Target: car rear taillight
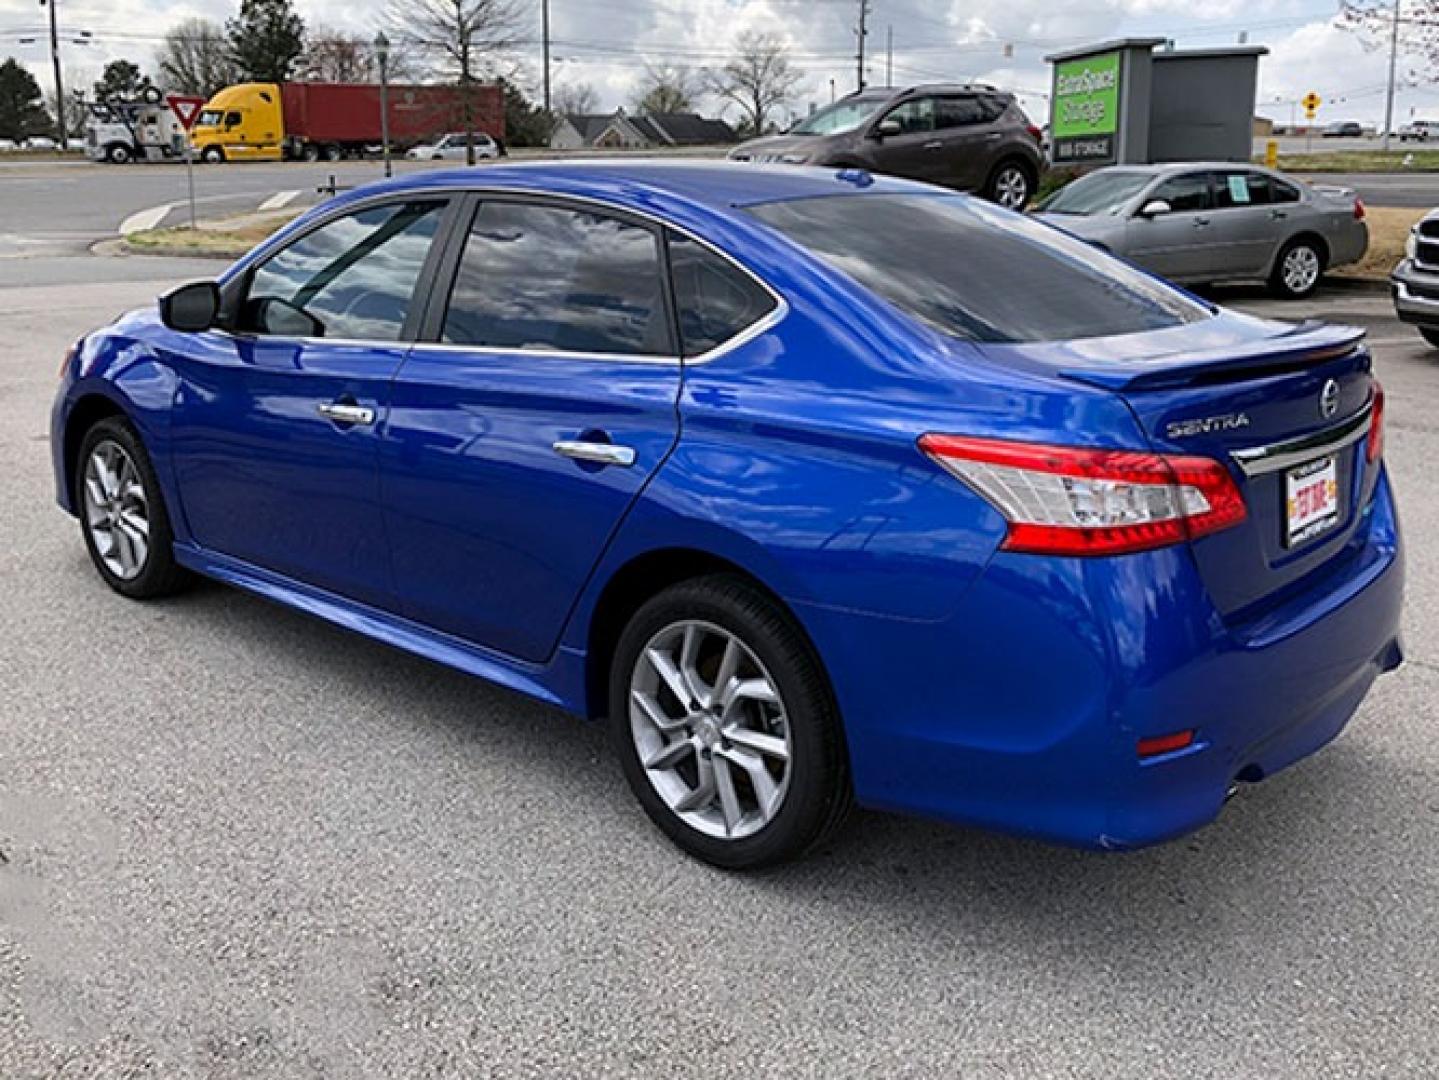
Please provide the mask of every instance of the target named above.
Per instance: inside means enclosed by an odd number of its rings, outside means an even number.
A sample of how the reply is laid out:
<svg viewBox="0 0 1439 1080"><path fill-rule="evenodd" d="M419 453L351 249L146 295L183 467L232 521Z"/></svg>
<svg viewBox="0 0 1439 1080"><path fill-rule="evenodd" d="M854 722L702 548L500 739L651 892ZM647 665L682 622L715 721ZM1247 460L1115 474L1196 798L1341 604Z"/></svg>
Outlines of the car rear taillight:
<svg viewBox="0 0 1439 1080"><path fill-rule="evenodd" d="M1374 380L1371 415L1371 420L1366 449L1366 461L1371 464L1377 461L1383 453L1385 396L1383 388L1378 380Z"/></svg>
<svg viewBox="0 0 1439 1080"><path fill-rule="evenodd" d="M1360 198L1356 197L1354 201L1353 212L1353 216L1355 220L1360 221L1364 220L1366 212L1365 206Z"/></svg>
<svg viewBox="0 0 1439 1080"><path fill-rule="evenodd" d="M1133 451L1102 450L928 433L919 440L920 448L945 469L974 488L1006 518L1009 528L1001 547L1011 551L1065 555L1106 555L1141 551L1167 546L1224 529L1243 521L1247 513L1243 498L1226 468L1214 459Z"/></svg>

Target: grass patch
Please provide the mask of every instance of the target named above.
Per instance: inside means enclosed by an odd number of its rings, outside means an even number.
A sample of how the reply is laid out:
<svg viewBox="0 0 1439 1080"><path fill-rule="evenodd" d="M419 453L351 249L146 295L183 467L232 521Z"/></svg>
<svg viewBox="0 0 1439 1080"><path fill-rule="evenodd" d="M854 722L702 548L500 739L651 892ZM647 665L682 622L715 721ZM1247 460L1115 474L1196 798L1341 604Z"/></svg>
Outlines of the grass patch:
<svg viewBox="0 0 1439 1080"><path fill-rule="evenodd" d="M145 230L127 235L124 239L125 246L131 251L144 254L225 258L238 258L303 212L286 210L201 223L195 230L186 225Z"/></svg>
<svg viewBox="0 0 1439 1080"><path fill-rule="evenodd" d="M1278 166L1281 170L1304 173L1380 173L1439 172L1439 149L1405 149L1386 151L1343 151L1302 154L1279 154ZM1255 160L1262 164L1264 159L1260 156Z"/></svg>
<svg viewBox="0 0 1439 1080"><path fill-rule="evenodd" d="M1385 281L1395 266L1403 257L1404 245L1411 228L1427 212L1423 209L1376 207L1368 207L1365 219L1369 229L1369 245L1365 255L1359 262L1335 269L1332 273L1335 277Z"/></svg>

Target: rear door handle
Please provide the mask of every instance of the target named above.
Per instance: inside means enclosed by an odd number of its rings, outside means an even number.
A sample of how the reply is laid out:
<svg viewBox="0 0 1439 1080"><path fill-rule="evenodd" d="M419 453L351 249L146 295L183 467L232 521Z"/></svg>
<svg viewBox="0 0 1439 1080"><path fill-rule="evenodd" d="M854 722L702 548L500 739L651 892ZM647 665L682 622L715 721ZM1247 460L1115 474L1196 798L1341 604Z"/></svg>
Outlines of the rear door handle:
<svg viewBox="0 0 1439 1080"><path fill-rule="evenodd" d="M1270 211L1270 218L1277 220L1281 220L1287 218L1287 211L1276 209Z"/></svg>
<svg viewBox="0 0 1439 1080"><path fill-rule="evenodd" d="M605 465L614 465L624 467L632 466L636 459L635 451L631 447L604 442L577 440L560 440L553 444L552 449L559 455L576 460Z"/></svg>
<svg viewBox="0 0 1439 1080"><path fill-rule="evenodd" d="M1198 228L1207 227L1210 223L1210 219L1206 217L1197 217L1192 220L1193 227Z"/></svg>
<svg viewBox="0 0 1439 1080"><path fill-rule="evenodd" d="M320 405L316 408L320 415L338 424L365 425L373 424L376 418L375 409L352 402L337 401Z"/></svg>
<svg viewBox="0 0 1439 1080"><path fill-rule="evenodd" d="M934 150L942 148L943 144L942 140L935 139L922 144L922 148L926 150Z"/></svg>

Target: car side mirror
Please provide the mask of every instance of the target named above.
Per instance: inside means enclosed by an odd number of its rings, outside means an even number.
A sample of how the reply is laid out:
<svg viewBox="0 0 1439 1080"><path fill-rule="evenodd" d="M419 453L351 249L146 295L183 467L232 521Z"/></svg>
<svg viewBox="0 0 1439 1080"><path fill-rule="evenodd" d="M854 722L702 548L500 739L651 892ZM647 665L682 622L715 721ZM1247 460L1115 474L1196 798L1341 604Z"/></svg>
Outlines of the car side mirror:
<svg viewBox="0 0 1439 1080"><path fill-rule="evenodd" d="M1164 199L1151 199L1146 202L1138 212L1138 216L1145 218L1150 218L1172 213L1172 205Z"/></svg>
<svg viewBox="0 0 1439 1080"><path fill-rule="evenodd" d="M898 120L890 119L884 119L875 126L872 132L872 137L881 138L896 136L902 133L902 127Z"/></svg>
<svg viewBox="0 0 1439 1080"><path fill-rule="evenodd" d="M161 320L166 327L177 332L192 333L204 332L216 326L219 316L221 301L219 286L213 281L189 283L171 290L160 297L158 303Z"/></svg>

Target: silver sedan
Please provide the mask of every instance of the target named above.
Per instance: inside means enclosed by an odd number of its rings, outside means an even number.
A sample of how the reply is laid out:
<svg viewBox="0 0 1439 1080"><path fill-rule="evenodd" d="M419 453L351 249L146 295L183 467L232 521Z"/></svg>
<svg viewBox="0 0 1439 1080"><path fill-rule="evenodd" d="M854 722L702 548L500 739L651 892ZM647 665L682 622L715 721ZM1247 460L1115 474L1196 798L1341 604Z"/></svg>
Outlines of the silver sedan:
<svg viewBox="0 0 1439 1080"><path fill-rule="evenodd" d="M1352 190L1309 185L1267 169L1224 162L1107 167L1091 172L1058 191L1038 207L1040 218L1161 276L1178 282L1203 283L1227 280L1266 280L1282 297L1301 298L1313 292L1325 270L1360 260L1368 246L1363 204Z"/></svg>

